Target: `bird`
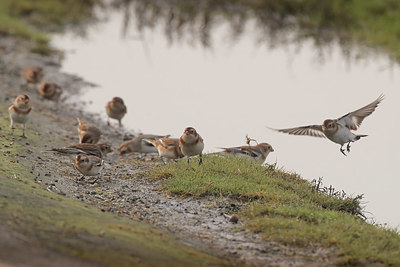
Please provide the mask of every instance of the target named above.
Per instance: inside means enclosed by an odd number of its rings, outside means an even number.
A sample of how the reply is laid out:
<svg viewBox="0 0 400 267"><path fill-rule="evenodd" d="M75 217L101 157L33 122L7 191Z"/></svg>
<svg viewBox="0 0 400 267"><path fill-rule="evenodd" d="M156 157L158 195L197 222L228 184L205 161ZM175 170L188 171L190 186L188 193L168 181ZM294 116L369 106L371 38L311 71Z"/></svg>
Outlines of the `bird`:
<svg viewBox="0 0 400 267"><path fill-rule="evenodd" d="M270 144L266 143L260 143L254 146L247 145L249 146L243 146L224 148L220 148L224 150L218 153L225 155L229 155L241 157L246 157L257 160L262 164L266 159L268 155L270 152L274 152L274 150Z"/></svg>
<svg viewBox="0 0 400 267"><path fill-rule="evenodd" d="M145 142L144 139L149 140L153 140L163 138L167 138L170 136L168 135L158 135L146 134L142 134L135 137L131 140L123 142L121 145L119 149L119 155L122 156L126 154L134 152L143 153L157 153L158 151L156 147L150 143L149 142Z"/></svg>
<svg viewBox="0 0 400 267"><path fill-rule="evenodd" d="M179 146L183 155L187 157L187 169L189 169L190 157L193 156L198 155L200 156L199 165L203 164L202 163L202 152L204 148L204 142L202 138L193 127L189 127L185 128L184 132L180 138L179 142Z"/></svg>
<svg viewBox="0 0 400 267"><path fill-rule="evenodd" d="M82 154L91 155L101 158L102 158L107 154L112 152L113 151L110 144L106 143L96 144L84 143L80 143L82 144L76 144L68 146L61 148L53 148L49 150L45 150L48 151L57 152L61 154L72 155Z"/></svg>
<svg viewBox="0 0 400 267"><path fill-rule="evenodd" d="M38 89L40 95L46 99L53 100L57 100L60 98L62 91L61 87L58 85L54 83L48 82L43 82Z"/></svg>
<svg viewBox="0 0 400 267"><path fill-rule="evenodd" d="M104 160L98 157L90 155L82 154L78 154L75 159L75 166L74 164L75 169L79 171L83 176L82 179L86 176L95 176L100 175L104 165Z"/></svg>
<svg viewBox="0 0 400 267"><path fill-rule="evenodd" d="M101 134L101 131L94 125L81 120L82 119L77 118L79 124L77 130L78 128L79 143L89 143L94 144L98 142L100 138Z"/></svg>
<svg viewBox="0 0 400 267"><path fill-rule="evenodd" d="M21 76L25 79L27 83L38 83L43 77L43 70L41 67L37 66L26 67L21 73Z"/></svg>
<svg viewBox="0 0 400 267"><path fill-rule="evenodd" d="M127 112L127 107L126 107L122 98L118 97L114 97L113 99L106 104L106 112L109 118L115 119L118 120L120 128L122 125L121 120Z"/></svg>
<svg viewBox="0 0 400 267"><path fill-rule="evenodd" d="M358 140L363 137L368 136L363 134L357 135L351 132L357 130L365 118L374 112L377 107L385 97L382 93L376 100L369 104L363 107L352 112L350 112L336 119L327 119L323 121L322 125L311 125L292 128L284 129L277 129L269 128L276 131L293 135L305 135L317 137L327 138L333 142L341 145L340 151L343 155L347 156L343 147L347 142L347 152L350 152L350 144Z"/></svg>
<svg viewBox="0 0 400 267"><path fill-rule="evenodd" d="M8 110L11 122L10 127L13 131L14 127L14 123L19 123L23 124L23 132L22 137L26 137L25 134L25 125L29 117L32 110L32 109L29 96L24 94L19 94L16 98L14 102L9 108Z"/></svg>
<svg viewBox="0 0 400 267"><path fill-rule="evenodd" d="M162 157L172 159L176 159L184 157L181 150L179 146L179 139L177 138L162 138L158 139L144 139L144 141L149 143L153 145L153 146L157 148L159 156Z"/></svg>

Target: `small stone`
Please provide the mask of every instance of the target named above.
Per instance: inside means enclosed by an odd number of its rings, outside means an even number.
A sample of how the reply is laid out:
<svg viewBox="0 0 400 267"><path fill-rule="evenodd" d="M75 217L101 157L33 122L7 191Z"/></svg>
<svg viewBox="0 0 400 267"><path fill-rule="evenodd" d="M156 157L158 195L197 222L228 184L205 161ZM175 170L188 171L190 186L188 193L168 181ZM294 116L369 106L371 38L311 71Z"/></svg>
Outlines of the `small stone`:
<svg viewBox="0 0 400 267"><path fill-rule="evenodd" d="M237 214L234 214L230 217L229 222L236 223L237 223L239 219Z"/></svg>

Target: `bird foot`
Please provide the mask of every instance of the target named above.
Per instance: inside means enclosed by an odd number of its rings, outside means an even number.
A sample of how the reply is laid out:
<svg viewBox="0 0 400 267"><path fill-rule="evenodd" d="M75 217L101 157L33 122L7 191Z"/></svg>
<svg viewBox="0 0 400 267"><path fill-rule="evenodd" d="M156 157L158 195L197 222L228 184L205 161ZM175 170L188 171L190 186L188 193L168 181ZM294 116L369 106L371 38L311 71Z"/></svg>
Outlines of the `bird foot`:
<svg viewBox="0 0 400 267"><path fill-rule="evenodd" d="M350 152L350 141L347 146L347 152Z"/></svg>
<svg viewBox="0 0 400 267"><path fill-rule="evenodd" d="M341 153L346 156L347 156L345 153L344 149L342 148L340 148Z"/></svg>

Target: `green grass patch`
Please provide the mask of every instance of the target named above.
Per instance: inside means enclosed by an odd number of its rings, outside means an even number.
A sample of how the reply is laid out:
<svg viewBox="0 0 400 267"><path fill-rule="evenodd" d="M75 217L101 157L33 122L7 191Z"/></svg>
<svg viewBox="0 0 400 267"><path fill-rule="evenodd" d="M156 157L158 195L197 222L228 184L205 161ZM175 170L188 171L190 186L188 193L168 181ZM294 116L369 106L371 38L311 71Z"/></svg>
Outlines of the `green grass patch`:
<svg viewBox="0 0 400 267"><path fill-rule="evenodd" d="M301 178L296 174L286 172L273 166L262 166L256 162L241 158L223 157L212 155L206 155L204 165L197 167L197 162L194 158L191 163L191 170L186 170L186 163L183 159L177 163L164 166L149 173L150 179L162 179L165 190L172 194L199 197L203 196L230 197L247 203L248 208L241 210L240 215L245 218L246 227L254 231L259 232L268 240L304 247L323 246L337 249L337 264L375 264L396 265L400 264L400 236L396 231L369 224L362 220L361 196L351 197L340 197L330 196L317 191L311 183Z"/></svg>

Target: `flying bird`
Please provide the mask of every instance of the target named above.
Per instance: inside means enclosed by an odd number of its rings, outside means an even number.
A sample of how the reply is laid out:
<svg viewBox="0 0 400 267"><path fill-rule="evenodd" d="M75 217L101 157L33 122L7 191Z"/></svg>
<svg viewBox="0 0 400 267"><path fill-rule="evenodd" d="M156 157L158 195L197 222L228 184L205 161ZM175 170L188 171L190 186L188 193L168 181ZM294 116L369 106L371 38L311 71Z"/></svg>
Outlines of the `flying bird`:
<svg viewBox="0 0 400 267"><path fill-rule="evenodd" d="M276 131L293 135L305 135L317 137L327 138L332 141L336 143L341 145L340 152L346 156L343 146L347 143L347 152L350 152L350 144L358 140L363 137L368 136L363 134L357 135L351 132L357 130L365 118L374 112L377 107L384 98L384 95L380 95L376 100L369 104L363 107L352 112L347 113L343 116L336 119L327 119L323 121L322 125L311 125L292 128L284 129L277 129L269 128Z"/></svg>

